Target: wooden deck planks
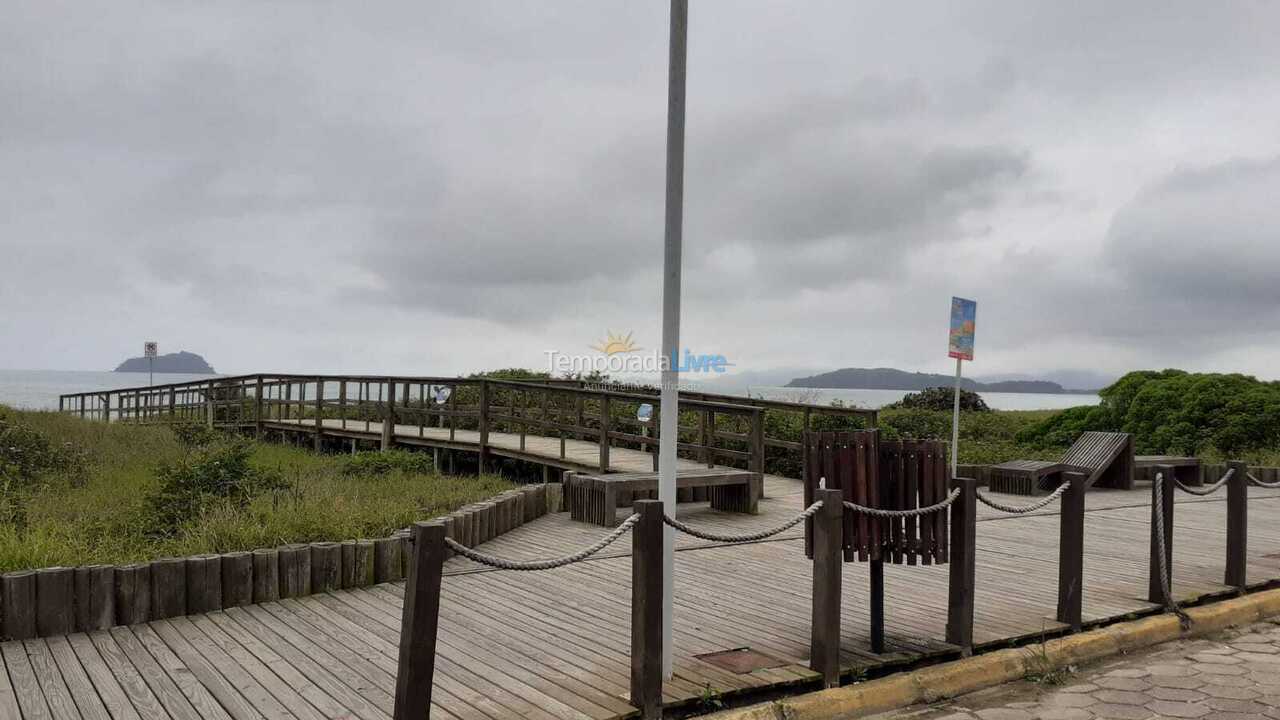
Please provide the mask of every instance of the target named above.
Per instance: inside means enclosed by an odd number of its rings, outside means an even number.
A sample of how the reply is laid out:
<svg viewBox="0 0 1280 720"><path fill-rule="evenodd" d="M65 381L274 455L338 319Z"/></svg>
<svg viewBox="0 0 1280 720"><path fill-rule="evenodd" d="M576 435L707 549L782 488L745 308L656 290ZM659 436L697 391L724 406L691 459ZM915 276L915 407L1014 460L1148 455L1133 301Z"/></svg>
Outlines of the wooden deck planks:
<svg viewBox="0 0 1280 720"><path fill-rule="evenodd" d="M382 720L391 714L403 585L385 584L90 633L0 644L0 716L39 719L181 720L270 718ZM514 716L556 720L605 720L628 715L630 540L625 538L592 559L559 570L528 573L494 571L458 557L446 562L433 716L449 720L501 720ZM804 559L802 533L797 528L771 540L725 546L681 536L677 544L675 677L662 688L668 704L696 698L706 686L723 693L784 686L814 677L807 668L811 563ZM1054 630L1058 525L1056 505L1041 512L1010 519L983 508L979 518L975 639L981 646ZM888 654L870 653L867 563L845 563L841 663L849 671L955 653L943 641L948 566L887 566L886 574ZM1087 496L1084 613L1089 622L1153 609L1145 600L1149 490L1095 492ZM1183 599L1228 591L1222 582L1225 504L1218 498L1179 501L1175 515L1174 590ZM601 528L571 521L562 513L537 519L485 544L488 553L527 559L559 555L598 539ZM678 507L682 520L725 533L771 527L800 509L803 498L795 481L768 477L759 516L720 512L698 502ZM1280 492L1251 489L1248 577L1255 584L1280 577L1280 561L1265 556L1280 552ZM694 658L699 654L747 646L778 659L778 666L739 675Z"/></svg>

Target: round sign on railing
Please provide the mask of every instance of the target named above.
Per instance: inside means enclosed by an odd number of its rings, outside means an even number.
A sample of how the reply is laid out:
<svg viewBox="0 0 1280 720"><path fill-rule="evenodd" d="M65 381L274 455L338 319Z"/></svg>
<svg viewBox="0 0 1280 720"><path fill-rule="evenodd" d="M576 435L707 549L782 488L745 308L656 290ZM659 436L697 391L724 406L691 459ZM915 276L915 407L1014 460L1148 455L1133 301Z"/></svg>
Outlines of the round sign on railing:
<svg viewBox="0 0 1280 720"><path fill-rule="evenodd" d="M451 388L447 386L439 386L435 389L434 396L435 404L445 404L449 399L451 395Z"/></svg>
<svg viewBox="0 0 1280 720"><path fill-rule="evenodd" d="M648 403L643 403L638 408L636 416L638 421L647 423L651 421L653 414L653 405Z"/></svg>

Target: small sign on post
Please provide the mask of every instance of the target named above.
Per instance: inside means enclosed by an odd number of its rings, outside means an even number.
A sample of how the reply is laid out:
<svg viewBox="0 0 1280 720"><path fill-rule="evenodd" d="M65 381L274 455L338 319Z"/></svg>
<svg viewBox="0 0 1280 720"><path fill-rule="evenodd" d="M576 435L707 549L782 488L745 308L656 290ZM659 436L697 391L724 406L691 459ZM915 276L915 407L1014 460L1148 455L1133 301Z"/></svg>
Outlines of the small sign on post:
<svg viewBox="0 0 1280 720"><path fill-rule="evenodd" d="M158 343L154 341L146 341L144 344L144 356L148 359L149 375L149 385L153 385L153 362L158 353Z"/></svg>
<svg viewBox="0 0 1280 720"><path fill-rule="evenodd" d="M953 412L953 425L951 455L951 476L955 478L958 459L958 437L959 433L962 362L966 360L973 361L976 312L976 301L952 296L948 356L956 359L956 367Z"/></svg>

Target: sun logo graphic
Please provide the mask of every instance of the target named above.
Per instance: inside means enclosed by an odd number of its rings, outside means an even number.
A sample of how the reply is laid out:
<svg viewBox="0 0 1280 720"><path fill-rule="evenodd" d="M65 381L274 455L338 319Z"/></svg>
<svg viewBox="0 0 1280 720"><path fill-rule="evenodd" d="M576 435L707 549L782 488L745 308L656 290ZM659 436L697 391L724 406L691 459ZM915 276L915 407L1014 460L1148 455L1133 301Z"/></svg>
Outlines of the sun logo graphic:
<svg viewBox="0 0 1280 720"><path fill-rule="evenodd" d="M611 355L634 352L641 349L634 342L632 338L633 333L629 332L625 335L616 334L611 331L607 331L606 338L597 344L591 346L591 348L607 355Z"/></svg>

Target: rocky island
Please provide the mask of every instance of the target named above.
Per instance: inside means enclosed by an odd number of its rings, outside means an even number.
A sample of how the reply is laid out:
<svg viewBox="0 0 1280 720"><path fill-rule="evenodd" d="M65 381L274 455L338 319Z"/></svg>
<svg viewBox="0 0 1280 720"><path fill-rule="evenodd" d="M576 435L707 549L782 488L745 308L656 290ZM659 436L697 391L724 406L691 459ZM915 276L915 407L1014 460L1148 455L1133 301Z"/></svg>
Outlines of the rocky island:
<svg viewBox="0 0 1280 720"><path fill-rule="evenodd" d="M146 357L135 357L127 359L115 368L114 372L125 372L144 373L151 371L158 373L204 374L216 374L214 369L200 355L184 351L156 356L150 363Z"/></svg>

